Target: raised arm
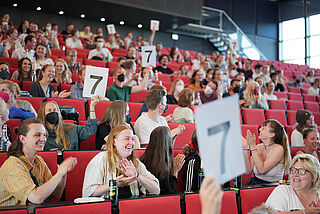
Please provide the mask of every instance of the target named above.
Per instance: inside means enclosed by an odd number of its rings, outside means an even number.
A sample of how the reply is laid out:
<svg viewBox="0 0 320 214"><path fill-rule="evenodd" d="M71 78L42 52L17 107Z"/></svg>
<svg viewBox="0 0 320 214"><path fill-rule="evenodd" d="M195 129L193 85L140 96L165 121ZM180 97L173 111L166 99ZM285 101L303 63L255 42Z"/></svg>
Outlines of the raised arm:
<svg viewBox="0 0 320 214"><path fill-rule="evenodd" d="M144 77L141 83L141 85L137 86L133 86L131 92L132 93L136 93L146 89L147 83L147 81L149 77L149 71Z"/></svg>

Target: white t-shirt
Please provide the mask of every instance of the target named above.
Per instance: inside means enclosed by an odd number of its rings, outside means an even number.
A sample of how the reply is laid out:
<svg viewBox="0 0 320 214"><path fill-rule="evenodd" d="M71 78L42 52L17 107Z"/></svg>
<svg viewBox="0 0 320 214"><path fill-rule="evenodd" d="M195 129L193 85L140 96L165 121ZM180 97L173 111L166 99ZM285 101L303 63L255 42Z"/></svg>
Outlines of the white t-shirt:
<svg viewBox="0 0 320 214"><path fill-rule="evenodd" d="M113 57L108 48L103 48L101 49L103 50L99 51L96 49L94 49L89 52L88 59L92 59L92 57L97 56L106 60L108 59L108 62L112 61L112 59Z"/></svg>
<svg viewBox="0 0 320 214"><path fill-rule="evenodd" d="M273 93L269 95L267 93L263 93L265 94L263 95L266 101L267 99L267 101L270 100L277 100L277 96L273 94Z"/></svg>
<svg viewBox="0 0 320 214"><path fill-rule="evenodd" d="M309 95L318 96L319 94L319 88L314 89L316 88L312 87L310 87L308 90L307 94Z"/></svg>
<svg viewBox="0 0 320 214"><path fill-rule="evenodd" d="M301 209L305 209L300 201L293 188L289 185L280 185L274 189L268 198L266 202L266 206L267 205L278 211L283 212L288 212L292 210L298 209L303 210ZM318 191L319 196L320 195L320 191Z"/></svg>
<svg viewBox="0 0 320 214"><path fill-rule="evenodd" d="M263 75L263 73L261 72L257 73L253 72L253 74L252 79L255 80L255 78L260 77L264 76Z"/></svg>
<svg viewBox="0 0 320 214"><path fill-rule="evenodd" d="M179 106L174 110L173 115L173 122L178 123L187 123L191 121L192 124L194 122L193 117L193 113L191 109L187 107L181 107Z"/></svg>
<svg viewBox="0 0 320 214"><path fill-rule="evenodd" d="M136 134L139 139L141 144L148 144L151 132L156 128L160 126L165 126L169 127L167 122L163 116L160 116L158 121L156 122L152 121L148 115L147 111L146 113L145 111L137 120L135 123L134 128Z"/></svg>
<svg viewBox="0 0 320 214"><path fill-rule="evenodd" d="M33 59L35 51L33 50L29 50L31 51L26 50L22 47L23 48L19 48L13 51L11 58L17 58L19 61L21 58L28 57L30 60Z"/></svg>
<svg viewBox="0 0 320 214"><path fill-rule="evenodd" d="M301 133L296 129L294 129L291 135L291 146L298 147L303 147L305 146L302 133Z"/></svg>
<svg viewBox="0 0 320 214"><path fill-rule="evenodd" d="M72 48L79 48L83 47L82 44L82 42L78 39L75 40L75 42L72 38L68 38L66 41L66 46L68 46Z"/></svg>
<svg viewBox="0 0 320 214"><path fill-rule="evenodd" d="M54 65L54 63L52 59L50 58L46 58L46 59L42 61L36 60L34 57L31 61L33 66L34 66L33 68L34 70L38 70L38 69L40 70L43 66L48 64L53 65Z"/></svg>

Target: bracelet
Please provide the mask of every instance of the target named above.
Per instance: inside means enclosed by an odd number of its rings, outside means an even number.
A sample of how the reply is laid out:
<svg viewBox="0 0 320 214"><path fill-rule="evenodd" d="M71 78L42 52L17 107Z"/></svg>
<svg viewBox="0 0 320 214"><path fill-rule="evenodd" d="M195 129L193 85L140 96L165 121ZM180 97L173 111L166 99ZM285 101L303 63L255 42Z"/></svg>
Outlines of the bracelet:
<svg viewBox="0 0 320 214"><path fill-rule="evenodd" d="M256 152L257 150L258 149L255 149L251 150L251 152Z"/></svg>
<svg viewBox="0 0 320 214"><path fill-rule="evenodd" d="M138 171L136 174L136 178L138 179L140 174L139 173Z"/></svg>
<svg viewBox="0 0 320 214"><path fill-rule="evenodd" d="M251 149L245 148L242 149L245 151L249 151Z"/></svg>

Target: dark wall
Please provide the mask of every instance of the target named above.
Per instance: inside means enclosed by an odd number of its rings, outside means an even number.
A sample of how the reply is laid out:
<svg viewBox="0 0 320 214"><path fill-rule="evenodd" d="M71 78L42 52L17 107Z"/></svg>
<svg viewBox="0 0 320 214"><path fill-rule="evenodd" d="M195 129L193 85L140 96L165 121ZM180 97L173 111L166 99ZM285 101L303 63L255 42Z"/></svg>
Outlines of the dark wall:
<svg viewBox="0 0 320 214"><path fill-rule="evenodd" d="M19 25L19 22L24 19L34 22L38 24L39 28L43 27L47 22L55 23L59 25L59 30L60 32L65 29L66 24L73 23L77 29L82 30L84 25L91 25L91 31L94 32L99 27L103 27L105 37L107 36L107 32L104 28L105 25L100 22L97 22L84 19L79 19L72 17L50 14L46 13L20 9L0 7L0 11L5 11L9 12L14 25ZM199 51L206 54L211 54L214 49L210 43L207 40L184 36L179 35L179 41L172 41L170 33L162 32L157 32L154 39L154 43L161 41L165 47L177 46L181 49L185 49L190 50ZM138 35L142 35L145 39L149 40L150 32L149 30L140 29L131 27L127 27L116 25L116 29L120 34L123 39L128 31L132 32L135 39Z"/></svg>
<svg viewBox="0 0 320 214"><path fill-rule="evenodd" d="M269 60L273 60L278 59L278 47L277 43L278 33L278 5L277 3L260 0L207 0L203 3L206 6L223 10L231 17L244 33L246 33L248 36Z"/></svg>

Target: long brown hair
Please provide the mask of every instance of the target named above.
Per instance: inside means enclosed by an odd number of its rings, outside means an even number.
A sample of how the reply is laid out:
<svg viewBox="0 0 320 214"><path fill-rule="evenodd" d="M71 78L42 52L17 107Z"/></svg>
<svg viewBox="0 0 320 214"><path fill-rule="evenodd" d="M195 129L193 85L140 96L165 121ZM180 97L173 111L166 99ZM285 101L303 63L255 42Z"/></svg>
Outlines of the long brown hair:
<svg viewBox="0 0 320 214"><path fill-rule="evenodd" d="M37 79L38 82L42 80L43 78L43 71L44 73L47 68L52 66L54 69L54 66L50 64L47 64L45 65L40 69L38 74Z"/></svg>
<svg viewBox="0 0 320 214"><path fill-rule="evenodd" d="M58 104L54 101L45 101L41 106L38 113L37 118L39 120L44 124L46 128L46 121L45 108L48 103L53 103L55 104L58 111L57 112L59 116L59 119L56 125L54 125L54 130L56 134L56 144L59 146L63 146L63 150L69 150L71 146L71 142L69 136L64 132L73 128L74 125L70 123L63 124L62 121L62 117L59 108Z"/></svg>
<svg viewBox="0 0 320 214"><path fill-rule="evenodd" d="M127 107L128 104L127 103L123 101L117 100L118 101L113 101L108 107L106 110L104 115L101 121L100 120L100 124L104 124L105 123L109 125L111 129L118 125L122 125L125 124L125 119Z"/></svg>
<svg viewBox="0 0 320 214"><path fill-rule="evenodd" d="M163 126L159 126L152 131L147 149L141 157L140 159L145 165L148 170L149 171L158 178L162 179L168 176L173 173L173 157L172 138L169 127Z"/></svg>
<svg viewBox="0 0 320 214"><path fill-rule="evenodd" d="M62 73L61 78L63 83L68 83L66 84L72 83L72 74L67 64L64 59L60 58L59 58L55 60L54 65L56 68L56 64L59 62L63 63L64 69Z"/></svg>
<svg viewBox="0 0 320 214"><path fill-rule="evenodd" d="M177 83L180 81L182 81L179 77L177 80L176 78L173 82L169 92L168 91L168 95L173 95L176 88Z"/></svg>
<svg viewBox="0 0 320 214"><path fill-rule="evenodd" d="M269 123L269 131L275 134L273 138L271 140L276 144L278 144L282 146L284 151L284 155L285 169L286 173L288 173L291 162L291 156L290 151L288 138L284 127L276 120L270 119L272 120L265 120L262 125L266 127Z"/></svg>
<svg viewBox="0 0 320 214"><path fill-rule="evenodd" d="M193 155L191 154L199 153L199 150L197 138L196 129L195 129L192 134L191 138L191 142L190 144L186 144L183 149L183 154L186 156Z"/></svg>
<svg viewBox="0 0 320 214"><path fill-rule="evenodd" d="M107 157L108 171L111 175L115 170L117 175L117 176L121 174L121 170L120 159L114 145L114 139L123 131L127 129L131 130L132 132L132 129L126 125L119 125L115 127L110 131L106 144ZM136 157L134 150L132 153L127 159L132 161L136 169L138 169L138 161Z"/></svg>
<svg viewBox="0 0 320 214"><path fill-rule="evenodd" d="M20 82L24 80L25 81L32 81L32 63L30 59L26 57L22 58L18 61L18 73L19 71L18 79ZM24 60L28 60L31 66L30 67L30 71L29 69L28 74L27 78L24 78L22 69L22 65Z"/></svg>
<svg viewBox="0 0 320 214"><path fill-rule="evenodd" d="M18 128L17 131L17 137L14 142L10 145L7 153L7 157L12 156L18 157L24 155L23 150L23 145L21 141L20 140L20 135L25 136L27 135L30 130L29 124L43 124L40 120L33 118L27 118L29 119L25 119Z"/></svg>

